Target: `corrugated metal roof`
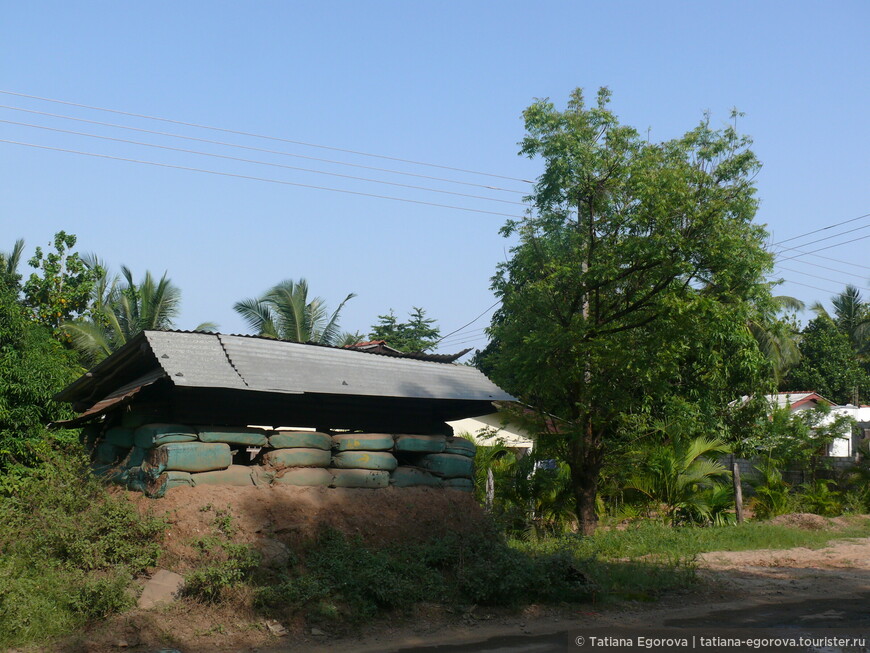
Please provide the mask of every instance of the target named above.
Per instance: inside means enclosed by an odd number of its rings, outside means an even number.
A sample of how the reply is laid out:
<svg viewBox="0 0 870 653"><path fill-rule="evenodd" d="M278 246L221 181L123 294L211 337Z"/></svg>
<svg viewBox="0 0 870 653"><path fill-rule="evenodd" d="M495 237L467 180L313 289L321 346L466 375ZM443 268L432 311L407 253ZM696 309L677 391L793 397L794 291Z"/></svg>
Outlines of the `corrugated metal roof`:
<svg viewBox="0 0 870 653"><path fill-rule="evenodd" d="M183 386L246 389L246 383L232 366L225 353L217 335L193 332L145 331L144 335L152 351L168 377L176 385Z"/></svg>
<svg viewBox="0 0 870 653"><path fill-rule="evenodd" d="M476 400L512 400L513 398L472 367L384 356L363 356L354 351L273 340L219 335L219 339L232 365L251 390L297 393L301 392L351 395Z"/></svg>
<svg viewBox="0 0 870 653"><path fill-rule="evenodd" d="M118 393L121 385L137 385L143 373L164 378L176 386L187 388L223 389L291 394L324 394L344 396L445 400L468 402L512 401L513 397L502 390L475 368L461 365L369 354L361 351L311 344L294 343L259 337L183 331L145 331L56 396L56 400L73 402L82 410L88 410L96 402Z"/></svg>

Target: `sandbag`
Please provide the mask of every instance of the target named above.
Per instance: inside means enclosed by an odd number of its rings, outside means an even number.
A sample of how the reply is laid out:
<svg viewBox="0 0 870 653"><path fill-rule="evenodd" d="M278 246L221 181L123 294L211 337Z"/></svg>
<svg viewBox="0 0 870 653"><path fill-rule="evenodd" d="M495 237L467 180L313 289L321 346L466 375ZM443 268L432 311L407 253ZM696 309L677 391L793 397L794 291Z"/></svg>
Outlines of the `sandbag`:
<svg viewBox="0 0 870 653"><path fill-rule="evenodd" d="M309 486L316 486L325 487L329 486L332 481L332 476L328 470L323 468L288 468L274 475L273 484L280 485Z"/></svg>
<svg viewBox="0 0 870 653"><path fill-rule="evenodd" d="M389 486L390 476L390 472L386 471L359 469L331 469L329 471L332 477L331 487L340 488L385 488Z"/></svg>
<svg viewBox="0 0 870 653"><path fill-rule="evenodd" d="M123 462L123 466L130 468L141 466L145 459L147 450L140 447L135 446L131 448L129 453Z"/></svg>
<svg viewBox="0 0 870 653"><path fill-rule="evenodd" d="M258 487L264 487L268 486L273 482L275 475L274 471L263 467L259 465L250 465L251 472L251 476L253 484Z"/></svg>
<svg viewBox="0 0 870 653"><path fill-rule="evenodd" d="M134 440L133 430L121 427L112 427L107 430L105 434L104 440L116 446L128 448L133 446Z"/></svg>
<svg viewBox="0 0 870 653"><path fill-rule="evenodd" d="M193 486L193 482L190 473L178 471L167 471L159 475L155 478L151 478L145 475L146 481L146 489L145 494L150 498L160 498L164 496L166 491L174 487Z"/></svg>
<svg viewBox="0 0 870 653"><path fill-rule="evenodd" d="M473 492L474 488L474 483L471 479L459 477L455 478L444 479L444 488L453 489L468 492Z"/></svg>
<svg viewBox="0 0 870 653"><path fill-rule="evenodd" d="M205 427L197 427L198 435L198 439L203 442L222 442L232 444L237 444L251 446L266 446L268 442L266 434L263 430L239 427Z"/></svg>
<svg viewBox="0 0 870 653"><path fill-rule="evenodd" d="M396 437L396 452L421 453L439 453L444 451L446 437L442 435L400 435Z"/></svg>
<svg viewBox="0 0 870 653"><path fill-rule="evenodd" d="M327 434L318 432L306 431L295 432L293 431L280 431L269 436L269 446L275 449L292 448L309 448L325 450L331 449L332 445L332 438Z"/></svg>
<svg viewBox="0 0 870 653"><path fill-rule="evenodd" d="M466 477L471 477L473 472L473 459L463 455L451 454L429 454L421 458L419 465L437 475L447 478Z"/></svg>
<svg viewBox="0 0 870 653"><path fill-rule="evenodd" d="M99 463L113 464L121 460L129 453L127 448L121 447L104 440L96 447L95 458Z"/></svg>
<svg viewBox="0 0 870 653"><path fill-rule="evenodd" d="M143 465L153 478L166 471L203 472L228 468L232 463L232 455L229 445L221 443L180 442L165 444L150 450Z"/></svg>
<svg viewBox="0 0 870 653"><path fill-rule="evenodd" d="M391 454L387 452L351 451L343 451L332 456L332 466L336 468L343 469L382 470L392 471L397 467L398 463L395 457Z"/></svg>
<svg viewBox="0 0 870 653"><path fill-rule="evenodd" d="M98 424L89 424L82 428L79 439L86 451L90 453L94 453L99 439L102 433L102 427Z"/></svg>
<svg viewBox="0 0 870 653"><path fill-rule="evenodd" d="M233 465L223 470L203 472L191 474L191 479L194 486L207 485L242 486L249 486L254 484L251 467L242 465Z"/></svg>
<svg viewBox="0 0 870 653"><path fill-rule="evenodd" d="M267 452L261 456L262 462L274 468L279 469L293 467L328 467L331 459L331 452L326 450L309 448L293 448L291 449L278 449Z"/></svg>
<svg viewBox="0 0 870 653"><path fill-rule="evenodd" d="M172 443L191 442L197 440L197 434L194 427L176 424L148 424L138 427L134 432L134 443L138 446L144 448L150 448L167 443Z"/></svg>
<svg viewBox="0 0 870 653"><path fill-rule="evenodd" d="M438 477L425 470L414 467L406 466L401 466L391 473L390 479L390 483L397 487L413 487L417 486L442 487L442 480Z"/></svg>
<svg viewBox="0 0 870 653"><path fill-rule="evenodd" d="M475 456L476 450L475 444L470 441L463 438L447 438L445 445L444 453L463 455L472 458Z"/></svg>
<svg viewBox="0 0 870 653"><path fill-rule="evenodd" d="M338 452L347 451L384 451L391 450L394 446L394 440L392 434L368 433L358 433L354 434L341 434L332 436L332 445Z"/></svg>

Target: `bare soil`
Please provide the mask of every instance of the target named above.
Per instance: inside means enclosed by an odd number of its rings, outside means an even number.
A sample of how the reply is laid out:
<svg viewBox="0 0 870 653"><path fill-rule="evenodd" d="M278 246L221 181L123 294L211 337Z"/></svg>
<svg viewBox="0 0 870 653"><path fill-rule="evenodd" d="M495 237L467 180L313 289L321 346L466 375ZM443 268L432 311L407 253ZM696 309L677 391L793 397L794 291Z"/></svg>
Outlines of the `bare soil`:
<svg viewBox="0 0 870 653"><path fill-rule="evenodd" d="M826 548L706 553L699 558L699 584L690 590L669 592L654 603L624 602L608 605L528 607L520 612L473 607L422 605L403 618L381 618L359 626L310 625L301 620L269 623L263 616L231 606L245 603L243 599L228 606L204 606L185 600L150 611L137 610L112 618L50 650L102 653L125 650L151 653L165 647L188 653L203 651L262 652L339 650L360 653L396 651L417 647L467 643L474 650L475 642L512 635L540 636L567 631L581 633L596 629L654 628L713 619L782 604L820 605L835 598L851 605L870 599L870 538L836 541ZM239 539L256 546L275 539L292 550L314 536L323 524L373 541L420 540L446 531L487 529L486 518L468 494L425 489L349 490L318 488L173 488L163 500L151 501L130 493L130 499L141 509L167 515L171 525L162 566L183 574L195 564L191 540L212 531L216 510L228 510L239 529ZM811 515L791 515L780 518L780 523L803 528L837 528L840 522ZM821 614L839 614L819 608Z"/></svg>

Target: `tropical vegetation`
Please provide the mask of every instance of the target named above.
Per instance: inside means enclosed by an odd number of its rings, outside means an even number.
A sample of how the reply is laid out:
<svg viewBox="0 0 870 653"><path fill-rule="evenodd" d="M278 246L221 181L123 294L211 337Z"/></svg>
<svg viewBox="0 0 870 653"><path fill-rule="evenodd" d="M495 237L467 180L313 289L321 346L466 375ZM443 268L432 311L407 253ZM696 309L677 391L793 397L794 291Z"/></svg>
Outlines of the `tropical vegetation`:
<svg viewBox="0 0 870 653"><path fill-rule="evenodd" d="M331 314L328 309L324 299L320 297L309 298L308 282L304 279L294 281L289 279L276 284L260 297L243 300L236 303L233 308L257 335L294 342L308 342L332 345L342 344L344 340L339 325L340 313L347 302L357 295L350 292Z"/></svg>

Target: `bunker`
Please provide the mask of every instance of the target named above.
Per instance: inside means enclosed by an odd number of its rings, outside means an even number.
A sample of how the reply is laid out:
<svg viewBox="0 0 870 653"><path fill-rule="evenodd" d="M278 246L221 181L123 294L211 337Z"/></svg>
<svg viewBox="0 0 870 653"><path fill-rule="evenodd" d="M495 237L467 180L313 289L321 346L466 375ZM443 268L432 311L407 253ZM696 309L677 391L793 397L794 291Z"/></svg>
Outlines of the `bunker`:
<svg viewBox="0 0 870 653"><path fill-rule="evenodd" d="M475 368L452 363L455 357L294 343L259 337L183 331L144 331L58 394L56 400L71 403L80 416L61 425L83 427L83 439L92 454L94 473L158 499L171 487L205 485L258 486L285 485L370 488L426 486L463 491L472 490L474 444L454 436L447 422L492 413L492 402L514 400Z"/></svg>

